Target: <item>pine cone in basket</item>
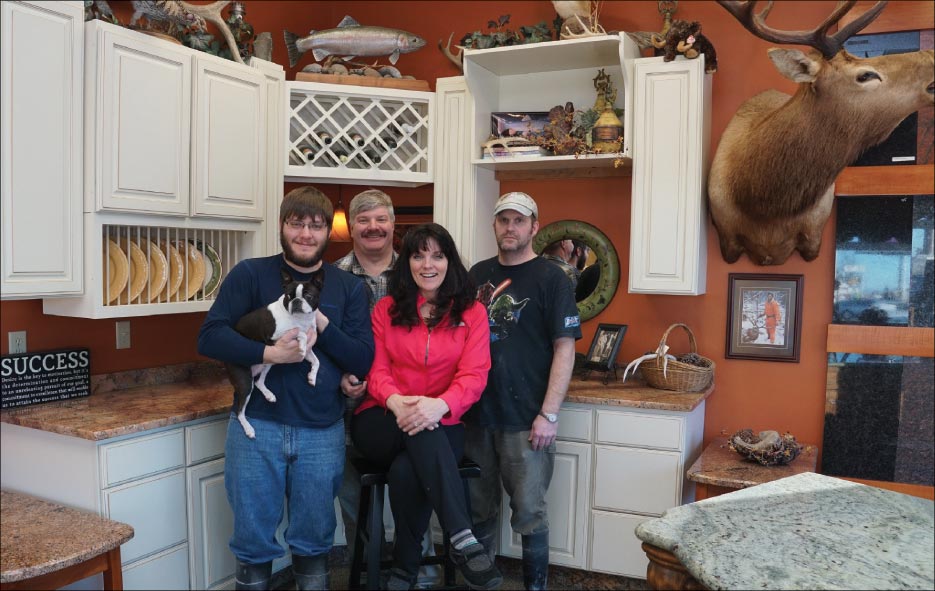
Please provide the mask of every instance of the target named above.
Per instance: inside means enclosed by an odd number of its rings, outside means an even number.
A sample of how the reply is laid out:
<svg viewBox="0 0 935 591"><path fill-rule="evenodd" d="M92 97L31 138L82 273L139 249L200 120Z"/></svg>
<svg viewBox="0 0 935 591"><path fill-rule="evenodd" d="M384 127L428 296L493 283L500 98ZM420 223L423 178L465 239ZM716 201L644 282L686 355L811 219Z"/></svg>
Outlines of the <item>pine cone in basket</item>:
<svg viewBox="0 0 935 591"><path fill-rule="evenodd" d="M790 433L780 436L777 431L763 431L756 435L749 429L742 429L730 437L728 445L730 449L747 458L768 466L787 464L795 459L802 450L802 446L796 442L795 437Z"/></svg>
<svg viewBox="0 0 935 591"><path fill-rule="evenodd" d="M712 361L696 353L692 352L691 353L683 354L676 357L677 361L688 364L704 368L706 367L710 367Z"/></svg>

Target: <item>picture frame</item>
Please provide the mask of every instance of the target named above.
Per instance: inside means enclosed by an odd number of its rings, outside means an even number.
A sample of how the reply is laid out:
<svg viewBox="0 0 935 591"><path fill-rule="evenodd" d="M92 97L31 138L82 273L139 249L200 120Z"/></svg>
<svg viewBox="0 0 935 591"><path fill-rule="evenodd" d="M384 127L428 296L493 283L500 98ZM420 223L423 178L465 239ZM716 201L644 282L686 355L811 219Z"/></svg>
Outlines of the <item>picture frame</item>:
<svg viewBox="0 0 935 591"><path fill-rule="evenodd" d="M584 369L593 370L607 372L615 370L615 362L628 325L601 323L596 330L587 354L585 358Z"/></svg>
<svg viewBox="0 0 935 591"><path fill-rule="evenodd" d="M733 359L741 359L799 363L804 281L804 275L731 273L728 279L728 321L725 357Z"/></svg>
<svg viewBox="0 0 935 591"><path fill-rule="evenodd" d="M535 137L541 135L549 122L549 113L545 111L536 111L532 112L491 112L491 136L496 138L521 137L531 140Z"/></svg>

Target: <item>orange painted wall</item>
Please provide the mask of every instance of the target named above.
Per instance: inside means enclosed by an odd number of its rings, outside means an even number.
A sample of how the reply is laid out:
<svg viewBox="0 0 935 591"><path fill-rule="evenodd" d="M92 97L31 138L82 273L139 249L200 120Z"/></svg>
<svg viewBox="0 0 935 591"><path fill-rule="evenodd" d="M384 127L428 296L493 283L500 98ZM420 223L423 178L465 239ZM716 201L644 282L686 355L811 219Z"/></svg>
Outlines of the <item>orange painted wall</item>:
<svg viewBox="0 0 935 591"><path fill-rule="evenodd" d="M744 260L729 266L721 260L713 227L708 226L707 294L697 297L635 295L627 293L630 195L629 178L536 182L503 182L501 190L524 190L538 199L542 223L571 218L583 220L601 228L614 242L621 260L622 284L611 304L598 318L585 324L578 350L586 350L598 322L628 323L629 328L618 359L626 361L655 348L664 330L673 322L686 322L695 332L700 352L717 362L716 393L708 400L705 440L741 428L789 430L805 443L821 443L826 370L825 337L832 310L833 254L833 218L826 228L820 258L806 265L796 254L781 267L759 268ZM297 33L335 26L346 13L363 23L403 28L425 37L430 45L417 53L402 56L398 65L404 72L434 83L436 78L458 74L434 45L454 31L456 40L469 31L486 29L486 21L511 13L511 27L553 20L551 3L541 0L522 2L421 2L415 1L307 2L247 1L247 19L259 31L274 32L274 62L286 61L281 31L284 27ZM27 329L30 351L82 345L92 348L92 374L196 360L195 339L203 313L132 319L133 348L122 352L114 350L114 320L67 319L42 315L40 301L5 302L2 307L2 331ZM801 362L795 363L724 360L727 301L727 275L732 272L767 272L805 275ZM711 150L738 105L753 94L771 87L791 91L793 85L778 75L765 54L770 45L754 38L713 2L679 2L677 18L699 20L718 50L719 71L714 75ZM654 1L604 2L601 22L607 30L658 30L662 23ZM810 27L834 8L834 1L777 3L770 20L774 26L790 29ZM399 205L431 204L432 188L388 189ZM679 334L669 341L675 352L687 350L687 340ZM126 23L129 19L129 3L111 2ZM361 187L346 187L341 192L345 204ZM321 186L335 201L338 197L338 186ZM343 253L348 245L334 245L328 255ZM4 335L1 350L8 352ZM307 56L300 66L311 62Z"/></svg>

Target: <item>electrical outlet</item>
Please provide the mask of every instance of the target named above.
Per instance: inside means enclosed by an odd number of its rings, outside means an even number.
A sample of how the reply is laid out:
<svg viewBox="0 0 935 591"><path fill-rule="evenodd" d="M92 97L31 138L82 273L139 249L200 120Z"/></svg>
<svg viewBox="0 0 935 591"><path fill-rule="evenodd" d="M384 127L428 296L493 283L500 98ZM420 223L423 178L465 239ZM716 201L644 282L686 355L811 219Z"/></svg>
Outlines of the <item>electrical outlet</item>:
<svg viewBox="0 0 935 591"><path fill-rule="evenodd" d="M12 331L8 333L9 354L15 354L26 353L27 345L27 335L26 331Z"/></svg>
<svg viewBox="0 0 935 591"><path fill-rule="evenodd" d="M127 349L131 347L130 334L130 321L116 321L116 349Z"/></svg>

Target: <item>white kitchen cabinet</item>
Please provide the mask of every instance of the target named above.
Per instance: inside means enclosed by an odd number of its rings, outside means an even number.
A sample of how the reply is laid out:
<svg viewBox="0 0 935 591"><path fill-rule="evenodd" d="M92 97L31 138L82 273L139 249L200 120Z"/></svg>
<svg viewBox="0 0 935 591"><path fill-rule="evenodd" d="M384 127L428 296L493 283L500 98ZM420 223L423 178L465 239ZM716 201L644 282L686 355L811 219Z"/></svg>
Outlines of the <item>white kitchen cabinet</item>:
<svg viewBox="0 0 935 591"><path fill-rule="evenodd" d="M711 76L704 73L704 56L694 60L679 58L666 64L661 57L634 60L634 117L629 282L629 292L698 296L706 292L706 231L705 184L710 123Z"/></svg>
<svg viewBox="0 0 935 591"><path fill-rule="evenodd" d="M286 143L285 176L288 181L326 183L370 183L387 186L419 186L433 182L433 136L431 128L435 95L429 92L299 81L286 83Z"/></svg>
<svg viewBox="0 0 935 591"><path fill-rule="evenodd" d="M671 508L694 500L694 486L684 476L686 470L701 452L705 404L701 403L690 411L660 411L637 408L615 408L602 405L567 403L560 410L555 469L547 497L550 526L550 563L629 577L645 578L648 561L634 532L638 524ZM500 527L500 554L517 558L522 556L521 536L511 530L509 499L504 491Z"/></svg>
<svg viewBox="0 0 935 591"><path fill-rule="evenodd" d="M83 154L82 146L83 116L84 13L81 1L17 2L0 2L0 131L0 290L3 299L31 298L47 295L67 295L80 293L83 287L81 210L82 206Z"/></svg>
<svg viewBox="0 0 935 591"><path fill-rule="evenodd" d="M265 255L278 254L281 250L279 239L279 208L283 191L283 172L285 160L283 129L282 122L285 118L284 110L285 74L283 67L276 63L252 57L249 64L264 74L266 81L266 134L265 152L267 160L265 174L265 225L266 242Z"/></svg>
<svg viewBox="0 0 935 591"><path fill-rule="evenodd" d="M233 530L233 515L228 503L224 483L224 458L194 466L187 469L188 488L190 492L189 501L189 535L191 542L191 584L193 589L214 589L222 587L231 581L236 571L236 560L228 546Z"/></svg>

